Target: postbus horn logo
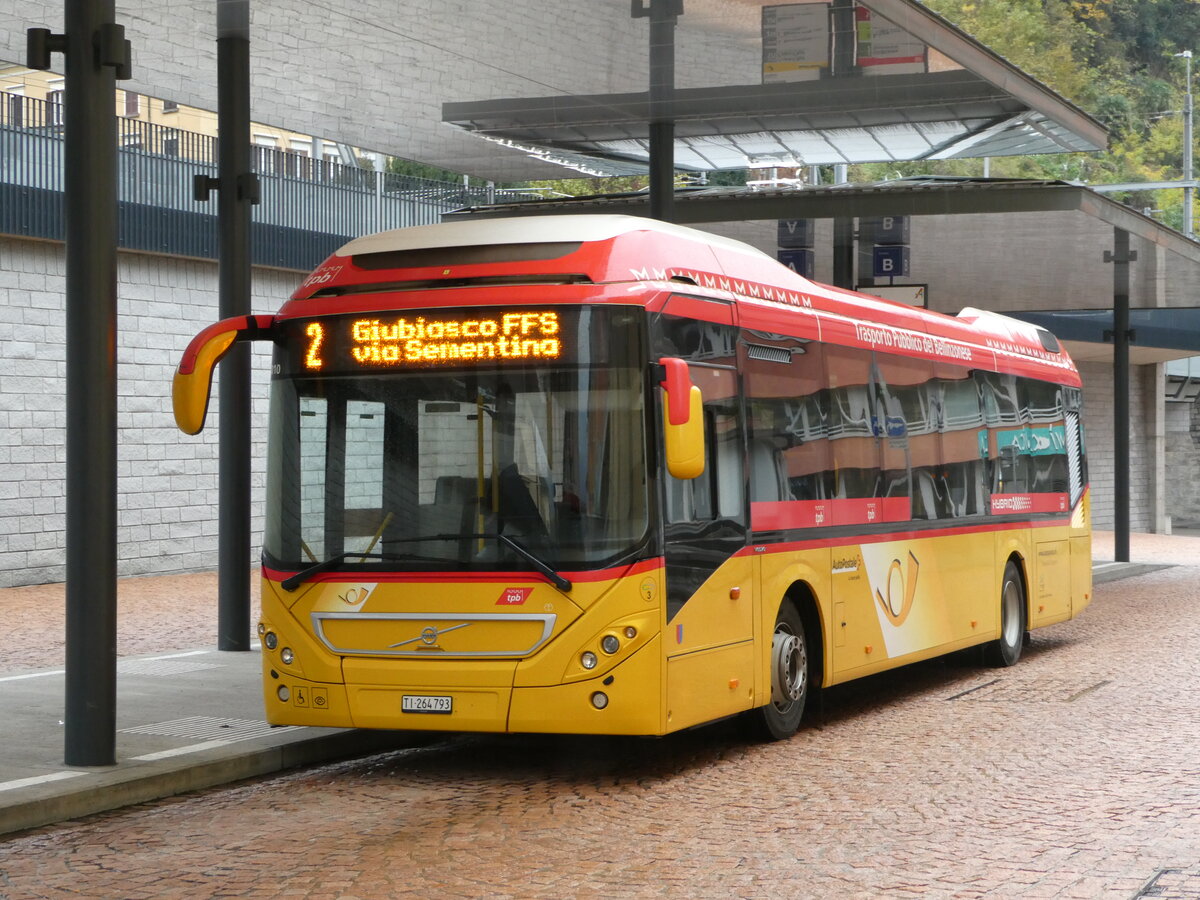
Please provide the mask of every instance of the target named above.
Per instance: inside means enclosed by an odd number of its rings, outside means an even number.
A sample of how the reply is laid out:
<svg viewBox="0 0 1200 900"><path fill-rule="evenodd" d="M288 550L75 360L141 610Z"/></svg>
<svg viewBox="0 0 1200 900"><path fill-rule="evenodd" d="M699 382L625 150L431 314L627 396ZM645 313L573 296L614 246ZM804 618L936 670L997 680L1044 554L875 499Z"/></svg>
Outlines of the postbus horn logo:
<svg viewBox="0 0 1200 900"><path fill-rule="evenodd" d="M887 598L876 589L876 599L881 609L892 625L899 627L904 623L911 611L914 602L919 569L919 562L910 550L908 557L907 575L903 572L904 567L899 559L894 559L889 567L886 582ZM898 593L902 590L902 597L894 596L893 591L894 586Z"/></svg>

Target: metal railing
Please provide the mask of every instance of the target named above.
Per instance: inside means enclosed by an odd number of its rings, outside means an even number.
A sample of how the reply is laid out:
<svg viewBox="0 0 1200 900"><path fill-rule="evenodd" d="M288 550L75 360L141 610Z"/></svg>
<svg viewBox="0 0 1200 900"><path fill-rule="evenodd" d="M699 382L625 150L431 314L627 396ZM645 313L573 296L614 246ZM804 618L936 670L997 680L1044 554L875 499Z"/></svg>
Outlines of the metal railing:
<svg viewBox="0 0 1200 900"><path fill-rule="evenodd" d="M439 181L357 167L325 159L314 159L284 150L256 146L253 160L260 179L261 202L252 211L252 254L254 264L307 271L343 243L356 236L377 231L439 222L443 213L466 206L535 198L535 194ZM121 248L213 259L217 256L216 203L193 198L192 181L196 174L215 176L218 138L119 116L118 189L119 208L118 243ZM64 239L62 105L0 92L0 233L60 240Z"/></svg>

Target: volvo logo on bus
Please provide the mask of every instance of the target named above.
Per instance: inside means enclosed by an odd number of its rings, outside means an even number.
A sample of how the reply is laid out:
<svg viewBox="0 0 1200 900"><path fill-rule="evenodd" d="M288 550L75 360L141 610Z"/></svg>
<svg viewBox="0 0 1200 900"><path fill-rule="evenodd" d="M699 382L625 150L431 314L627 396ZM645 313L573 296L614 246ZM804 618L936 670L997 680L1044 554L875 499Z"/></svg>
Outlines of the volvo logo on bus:
<svg viewBox="0 0 1200 900"><path fill-rule="evenodd" d="M390 645L389 649L399 648L420 641L423 646L415 649L443 650L438 644L438 639L443 635L467 627L470 623L462 623L440 629L434 626L425 626L417 637L412 638Z"/></svg>

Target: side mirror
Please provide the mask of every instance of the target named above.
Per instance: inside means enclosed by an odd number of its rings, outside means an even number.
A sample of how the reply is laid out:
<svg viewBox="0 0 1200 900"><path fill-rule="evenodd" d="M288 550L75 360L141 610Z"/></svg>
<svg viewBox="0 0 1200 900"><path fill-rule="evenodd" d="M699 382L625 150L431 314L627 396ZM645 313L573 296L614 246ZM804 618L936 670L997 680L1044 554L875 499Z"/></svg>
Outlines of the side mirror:
<svg viewBox="0 0 1200 900"><path fill-rule="evenodd" d="M664 442L667 470L674 477L680 479L694 479L705 470L705 454L702 392L691 380L687 362L678 358L663 358L659 361L664 371L664 377L660 384L664 391Z"/></svg>
<svg viewBox="0 0 1200 900"><path fill-rule="evenodd" d="M241 340L269 340L273 338L271 330L273 316L235 316L213 324L201 331L189 344L174 375L172 389L173 410L177 426L184 432L191 435L198 434L204 426L209 400L213 370L235 342Z"/></svg>

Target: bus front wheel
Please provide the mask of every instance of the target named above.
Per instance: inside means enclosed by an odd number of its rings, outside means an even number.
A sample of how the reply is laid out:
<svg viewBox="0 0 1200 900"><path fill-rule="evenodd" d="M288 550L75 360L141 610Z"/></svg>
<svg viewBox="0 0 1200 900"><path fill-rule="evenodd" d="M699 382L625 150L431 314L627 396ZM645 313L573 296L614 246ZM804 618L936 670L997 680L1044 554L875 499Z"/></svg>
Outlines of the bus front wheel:
<svg viewBox="0 0 1200 900"><path fill-rule="evenodd" d="M1009 667L1015 665L1020 658L1026 629L1025 618L1025 593L1019 570L1014 562L1009 561L1005 569L1000 600L1000 637L985 646L984 651L985 661L990 665L997 667Z"/></svg>
<svg viewBox="0 0 1200 900"><path fill-rule="evenodd" d="M798 728L803 714L809 688L809 674L810 657L804 625L799 614L791 602L785 601L781 606L776 620L772 641L770 665L771 677L771 702L751 712L759 735L770 740L788 739Z"/></svg>

